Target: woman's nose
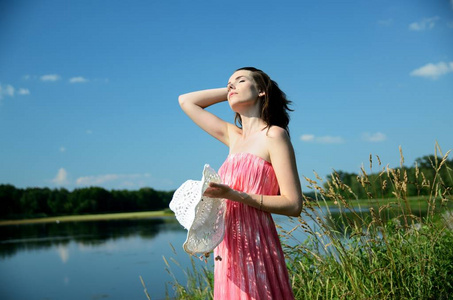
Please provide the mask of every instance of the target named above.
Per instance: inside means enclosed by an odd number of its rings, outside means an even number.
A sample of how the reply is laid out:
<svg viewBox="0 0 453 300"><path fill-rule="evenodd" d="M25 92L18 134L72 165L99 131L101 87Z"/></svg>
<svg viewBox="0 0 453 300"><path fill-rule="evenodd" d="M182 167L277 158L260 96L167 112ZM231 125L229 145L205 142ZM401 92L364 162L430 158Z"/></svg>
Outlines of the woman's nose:
<svg viewBox="0 0 453 300"><path fill-rule="evenodd" d="M230 83L229 85L228 83L228 87L227 85L228 90L235 89L234 85Z"/></svg>

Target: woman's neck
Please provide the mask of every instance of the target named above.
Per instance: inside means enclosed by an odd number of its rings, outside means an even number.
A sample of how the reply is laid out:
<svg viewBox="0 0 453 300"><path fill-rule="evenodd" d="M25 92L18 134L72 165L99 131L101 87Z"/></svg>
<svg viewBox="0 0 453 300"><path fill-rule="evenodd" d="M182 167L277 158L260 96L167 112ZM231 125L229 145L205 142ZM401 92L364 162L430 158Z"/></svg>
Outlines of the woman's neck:
<svg viewBox="0 0 453 300"><path fill-rule="evenodd" d="M247 138L251 135L264 129L266 126L265 122L259 117L255 116L249 117L251 116L245 116L241 115L242 127L242 139L246 139Z"/></svg>
<svg viewBox="0 0 453 300"><path fill-rule="evenodd" d="M261 112L260 106L257 100L254 105L248 107L244 107L242 111L238 111L241 117L242 131L242 139L247 139L251 135L257 132L262 130L266 127L266 123L260 118Z"/></svg>

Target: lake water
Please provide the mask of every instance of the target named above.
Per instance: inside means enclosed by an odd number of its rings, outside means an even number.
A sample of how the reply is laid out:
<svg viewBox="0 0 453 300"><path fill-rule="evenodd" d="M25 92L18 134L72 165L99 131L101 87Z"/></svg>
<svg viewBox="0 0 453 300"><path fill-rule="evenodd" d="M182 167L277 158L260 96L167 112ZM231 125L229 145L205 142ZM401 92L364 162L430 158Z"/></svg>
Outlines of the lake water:
<svg viewBox="0 0 453 300"><path fill-rule="evenodd" d="M173 273L180 282L186 282L183 270L190 266L190 257L181 249L186 237L186 232L173 217L128 220L35 224L0 227L0 299L5 300L14 299L63 300L82 299L90 300L105 299L147 299L140 281L139 276L145 281L151 299L165 299L167 283L169 296L173 295L171 287L172 278L166 270L166 266L162 257L173 258L181 264L182 269L170 262ZM290 230L292 225L287 217L274 216L275 222ZM207 264L195 258L198 267ZM212 268L212 256L208 261L208 267ZM174 246L176 253L174 253L170 244Z"/></svg>
<svg viewBox="0 0 453 300"><path fill-rule="evenodd" d="M163 256L170 262L172 273L180 283L186 284L185 270L191 266L191 257L183 251L182 245L186 237L186 230L172 217L143 219L37 224L10 226L0 226L0 300L36 299L41 300L82 300L147 299L139 276L143 278L152 300L165 299L168 290L169 297L174 296L171 284L173 280L167 271ZM299 223L285 216L274 215L275 222L288 232ZM293 238L285 241L291 246L302 242L308 237L302 228L291 233ZM312 229L317 228L312 218L326 215L326 208L310 213L309 217L302 215ZM213 268L213 257L206 262L194 258L196 268L203 267ZM334 221L341 213L337 207L329 207ZM333 221L340 232L345 231L341 224ZM414 214L422 216L425 212L412 210ZM181 266L179 267L170 259L174 258ZM367 212L369 208L363 207L359 211ZM349 215L349 219L354 219L354 215Z"/></svg>

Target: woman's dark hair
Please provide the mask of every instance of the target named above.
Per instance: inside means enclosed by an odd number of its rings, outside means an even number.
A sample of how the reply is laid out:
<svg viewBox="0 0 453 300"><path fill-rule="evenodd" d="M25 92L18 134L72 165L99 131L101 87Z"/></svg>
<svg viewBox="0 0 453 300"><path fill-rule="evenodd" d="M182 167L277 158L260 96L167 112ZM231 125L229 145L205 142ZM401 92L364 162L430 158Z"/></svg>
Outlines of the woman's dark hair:
<svg viewBox="0 0 453 300"><path fill-rule="evenodd" d="M265 95L259 98L261 110L260 116L267 124L265 128L269 128L274 125L284 128L289 135L289 130L288 126L290 118L288 112L289 111L294 111L288 107L292 102L286 98L286 94L279 88L278 84L274 81L265 73L263 71L253 67L244 67L235 71L245 70L250 71L254 80L258 86L260 92L265 92ZM235 118L235 124L240 123L238 127L242 127L242 122L240 114L236 113Z"/></svg>

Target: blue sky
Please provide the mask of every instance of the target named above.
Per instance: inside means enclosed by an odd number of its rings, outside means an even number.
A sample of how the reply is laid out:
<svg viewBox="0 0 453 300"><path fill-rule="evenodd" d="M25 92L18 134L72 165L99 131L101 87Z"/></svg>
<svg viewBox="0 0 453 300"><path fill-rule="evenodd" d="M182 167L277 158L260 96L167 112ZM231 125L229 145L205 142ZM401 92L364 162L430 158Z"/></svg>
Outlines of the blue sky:
<svg viewBox="0 0 453 300"><path fill-rule="evenodd" d="M412 165L415 158L433 153L436 140L444 152L453 148L452 114L453 108L453 0L253 1L231 2L227 1L45 1L6 0L0 3L0 183L24 187L76 188L97 185L109 189L136 189L147 186L160 190L175 189L187 179L199 179L205 162L218 169L228 153L228 149L196 127L180 110L176 100L179 94L201 89L223 87L234 70L244 66L254 66L264 70L276 81L294 103L290 129L300 175L314 178L313 169L323 178L334 169L358 173L363 162L367 169L370 154L379 155L383 164L397 167L400 160L398 146L402 147L407 165ZM224 119L232 121L234 115L225 102L209 109Z"/></svg>

